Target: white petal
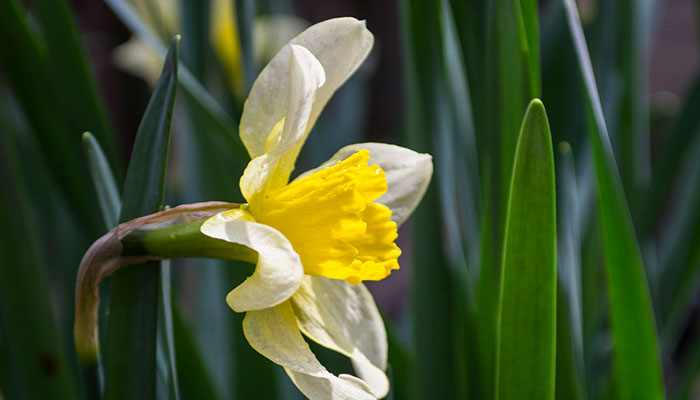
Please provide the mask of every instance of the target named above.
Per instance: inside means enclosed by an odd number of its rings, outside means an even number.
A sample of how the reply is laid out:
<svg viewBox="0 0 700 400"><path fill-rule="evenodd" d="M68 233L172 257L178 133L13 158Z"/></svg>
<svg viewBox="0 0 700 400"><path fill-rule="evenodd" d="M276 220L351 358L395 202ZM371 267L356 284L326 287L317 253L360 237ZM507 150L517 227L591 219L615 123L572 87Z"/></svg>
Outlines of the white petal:
<svg viewBox="0 0 700 400"><path fill-rule="evenodd" d="M258 253L258 260L254 273L227 295L226 301L234 311L239 312L261 309L274 306L285 301L299 288L303 275L303 267L299 257L287 239L278 231L271 227L251 221L242 210L231 210L216 215L204 222L200 229L203 234L215 238L243 245L252 249Z"/></svg>
<svg viewBox="0 0 700 400"><path fill-rule="evenodd" d="M325 75L320 63L308 50L301 46L295 45L289 45L289 68L290 86L287 96L287 109L289 113L285 119L282 130L271 128L270 135L266 137L265 152L254 158L245 170L240 183L242 194L250 202L254 195L268 187L277 187L285 185L293 168L295 160L302 142L308 131L307 125L317 90L324 83Z"/></svg>
<svg viewBox="0 0 700 400"><path fill-rule="evenodd" d="M348 17L344 17L321 22L310 27L289 42L302 46L310 51L320 62L325 72L326 82L318 91L309 118L307 129L307 134L323 108L336 89L358 68L369 52L373 43L373 36L366 28L364 22ZM240 125L240 135L252 158L256 157L264 153L268 134L281 119L290 115L287 99L292 82L289 69L291 46L284 46L280 51L261 72L252 87L248 98L245 103ZM299 139L305 140L305 135Z"/></svg>
<svg viewBox="0 0 700 400"><path fill-rule="evenodd" d="M262 310L248 312L243 322L243 330L246 338L251 346L262 355L285 368L293 381L306 396L312 399L374 399L365 384L361 380L344 375L337 377L326 370L318 361L303 338L298 328L292 308L288 301L277 306Z"/></svg>
<svg viewBox="0 0 700 400"><path fill-rule="evenodd" d="M417 153L409 149L394 145L381 143L359 143L346 146L341 149L326 162L317 168L304 173L297 178L297 180L346 158L359 149L367 149L370 154L369 164L377 164L382 168L386 175L388 186L388 191L375 202L388 206L392 211L392 220L400 226L410 215L415 209L425 193L430 182L433 170L432 156L428 154Z"/></svg>
<svg viewBox="0 0 700 400"><path fill-rule="evenodd" d="M369 385L373 394L379 398L385 397L389 389L389 382L385 373L388 348L384 324L371 294L363 284L352 285L344 281L306 275L299 289L292 297L291 301L300 329L308 337L322 345L350 357L357 373Z"/></svg>

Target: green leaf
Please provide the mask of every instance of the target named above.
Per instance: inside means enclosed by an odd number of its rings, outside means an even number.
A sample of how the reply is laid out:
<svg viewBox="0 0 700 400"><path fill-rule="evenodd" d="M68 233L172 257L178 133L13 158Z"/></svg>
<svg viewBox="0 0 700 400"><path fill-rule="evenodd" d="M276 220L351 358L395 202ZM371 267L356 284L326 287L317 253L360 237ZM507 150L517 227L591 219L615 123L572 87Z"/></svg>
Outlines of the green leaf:
<svg viewBox="0 0 700 400"><path fill-rule="evenodd" d="M700 73L697 73L693 84L684 98L683 107L671 130L667 134L660 144L653 162L651 182L648 192L647 210L642 221L642 232L649 232L657 226L667 205L673 186L677 184L685 154L691 149L695 135L691 134L700 131L700 115L697 111L700 107Z"/></svg>
<svg viewBox="0 0 700 400"><path fill-rule="evenodd" d="M695 140L686 153L678 182L672 195L673 199L670 205L664 228L661 232L659 243L659 268L658 279L660 283L660 292L669 294L659 298L658 306L662 331L662 346L663 354L673 354L676 346L680 344L681 329L687 320L692 317L693 309L692 305L696 296L700 266L700 186L696 184L700 179L700 139L696 135Z"/></svg>
<svg viewBox="0 0 700 400"><path fill-rule="evenodd" d="M0 333L2 344L2 395L8 398L29 399L79 399L78 378L76 372L65 350L53 309L54 304L48 279L48 268L46 250L40 239L40 231L46 228L47 221L39 220L31 208L31 200L27 185L30 181L19 161L19 150L8 131L8 125L0 122L3 132L0 136L0 185L4 188L0 201L0 217L3 222L0 228L0 253L2 257L0 264ZM5 371L6 361L10 366Z"/></svg>
<svg viewBox="0 0 700 400"><path fill-rule="evenodd" d="M151 262L123 269L113 275L111 285L110 308L104 356L105 378L105 399L133 398L138 399L151 399L155 397L155 370L157 305L159 262ZM178 35L173 42L167 56L163 71L152 95L138 130L128 170L122 199L121 222L158 211L162 206L170 133L170 128L177 84L177 59Z"/></svg>
<svg viewBox="0 0 700 400"><path fill-rule="evenodd" d="M0 41L0 64L3 74L22 107L33 130L37 137L43 154L51 167L51 172L73 212L82 222L80 226L88 232L94 234L102 233L102 221L97 208L93 206L94 196L88 185L84 184L89 178L80 160L83 160L79 137L81 131L71 132L66 120L57 107L60 97L50 79L52 72L47 56L47 49L31 29L20 5L14 0L0 0L0 37L13 39Z"/></svg>
<svg viewBox="0 0 700 400"><path fill-rule="evenodd" d="M524 0L528 22L535 25L526 29L523 13L519 0L495 2L494 22L497 52L495 56L498 74L496 80L498 101L492 115L492 123L499 125L499 135L493 139L498 141L500 150L499 160L500 182L499 194L501 207L500 215L505 215L505 211L519 129L521 122L520 118L531 98L540 96L539 79L539 71L533 71L539 64L538 39L529 44L530 36L537 37L536 5L530 4L533 0ZM534 21L531 19L535 13ZM499 224L498 229L502 229Z"/></svg>
<svg viewBox="0 0 700 400"><path fill-rule="evenodd" d="M617 396L624 399L664 399L665 393L655 323L641 255L607 132L591 63L575 3L571 0L566 0L565 4L573 45L576 50L580 70L585 88L589 135L592 144L601 218L602 236L607 277L615 357Z"/></svg>
<svg viewBox="0 0 700 400"><path fill-rule="evenodd" d="M165 356L167 367L166 375L167 389L167 398L171 399L180 400L180 391L179 389L174 335L173 312L171 271L170 260L162 261L160 276L158 312L160 316L158 328L160 332L158 344L162 349Z"/></svg>
<svg viewBox="0 0 700 400"><path fill-rule="evenodd" d="M77 140L78 134L87 130L94 132L106 151L107 159L119 180L122 172L118 160L111 124L105 111L103 100L97 91L95 79L87 60L83 46L70 5L66 0L44 1L31 1L46 45L47 59L51 66L52 80L60 99L57 105L66 117L71 136Z"/></svg>
<svg viewBox="0 0 700 400"><path fill-rule="evenodd" d="M414 257L412 309L414 320L415 369L413 373L415 398L455 398L457 386L455 372L454 336L453 275L450 269L451 263L456 267L460 264L460 254L452 246L447 256L442 250L446 247L441 225L436 221L442 221L439 193L445 186L438 180L451 172L444 169L448 164L437 163L433 180L414 217ZM442 65L431 61L441 59L439 37L440 8L438 3L410 0L401 3L401 21L404 36L407 96L405 134L409 146L415 150L434 154L444 147L444 141L449 133L450 125ZM443 145L439 145L437 137L428 135L434 129L444 130L440 134Z"/></svg>
<svg viewBox="0 0 700 400"><path fill-rule="evenodd" d="M88 161L90 174L97 193L98 202L100 206L105 223L106 228L110 229L117 225L119 214L121 207L121 200L117 185L107 160L96 138L89 132L83 133L83 143Z"/></svg>
<svg viewBox="0 0 700 400"><path fill-rule="evenodd" d="M241 60L243 68L243 76L245 84L245 94L249 91L257 75L254 56L253 41L253 26L255 18L255 8L256 2L252 0L235 0L235 11L241 55Z"/></svg>
<svg viewBox="0 0 700 400"><path fill-rule="evenodd" d="M554 399L556 331L556 204L554 182L554 165L551 139L545 108L539 100L532 100L524 118L515 154L506 224L501 280L499 319L499 332L497 354L496 399Z"/></svg>
<svg viewBox="0 0 700 400"><path fill-rule="evenodd" d="M176 364L187 367L181 368L178 374L178 380L181 391L182 398L187 400L206 399L216 400L221 398L217 392L209 375L207 374L206 369L189 328L181 315L177 302L173 303L173 329L176 352Z"/></svg>
<svg viewBox="0 0 700 400"><path fill-rule="evenodd" d="M555 385L556 399L565 400L582 400L587 398L584 394L585 388L581 380L580 367L574 333L571 328L575 326L571 321L567 299L562 293L562 288L560 284L557 294L558 300L557 308L556 359L556 380Z"/></svg>
<svg viewBox="0 0 700 400"><path fill-rule="evenodd" d="M556 385L558 398L585 398L585 369L583 351L582 285L581 262L581 239L579 215L580 209L576 175L571 147L568 142L561 142L558 147L560 153L557 164L558 223L557 258L558 285L557 330L565 336L557 335L557 357L561 362L557 361L557 382L561 379L566 388L562 388L560 384Z"/></svg>

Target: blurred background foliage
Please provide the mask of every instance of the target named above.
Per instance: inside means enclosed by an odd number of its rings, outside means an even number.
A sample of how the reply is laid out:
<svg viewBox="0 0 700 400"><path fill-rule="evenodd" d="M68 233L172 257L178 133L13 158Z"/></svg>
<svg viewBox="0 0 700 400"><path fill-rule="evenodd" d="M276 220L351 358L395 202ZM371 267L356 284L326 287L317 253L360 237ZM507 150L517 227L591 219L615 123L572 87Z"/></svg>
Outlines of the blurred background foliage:
<svg viewBox="0 0 700 400"><path fill-rule="evenodd" d="M401 269L382 282L368 284L384 313L390 342L389 367L393 399L511 398L601 399L687 399L700 397L700 78L697 59L699 4L690 0L449 0L337 1L170 0L40 1L0 0L0 321L0 398L181 398L296 399L302 397L281 369L251 350L241 332L241 318L224 303L225 295L251 272L250 267L227 261L186 259L122 272L101 286L102 361L96 368L79 367L72 341L74 284L80 258L91 243L118 222L169 205L208 200L242 201L236 183L248 158L238 138L237 124L246 94L259 70L285 42L308 25L331 17L349 15L365 20L377 40L365 65L338 91L315 126L297 166L300 172L321 163L343 145L367 140L398 143L434 155L435 173L431 188L413 219L400 231ZM311 344L321 360L335 374L351 370L348 360ZM532 98L541 98L547 111L536 106L523 124L526 109ZM539 229L556 215L556 230ZM501 350L521 346L543 352ZM547 202L556 187L556 210ZM551 282L557 290L540 290Z"/></svg>

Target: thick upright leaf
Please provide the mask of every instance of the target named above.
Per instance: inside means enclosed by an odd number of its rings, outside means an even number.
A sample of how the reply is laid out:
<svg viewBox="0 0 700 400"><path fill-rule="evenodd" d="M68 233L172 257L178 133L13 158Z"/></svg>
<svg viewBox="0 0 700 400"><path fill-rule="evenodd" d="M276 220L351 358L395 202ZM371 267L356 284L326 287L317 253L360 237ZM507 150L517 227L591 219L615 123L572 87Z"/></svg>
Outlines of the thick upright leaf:
<svg viewBox="0 0 700 400"><path fill-rule="evenodd" d="M0 218L3 222L0 228L0 253L2 257L0 264L0 330L2 338L2 395L9 398L26 399L58 398L75 399L79 397L78 380L64 348L55 319L49 283L47 279L48 273L46 254L40 239L40 229L46 228L33 212L27 186L29 180L18 160L18 150L12 141L7 125L0 119L0 128L4 131L0 136L0 185L4 188L0 201ZM4 364L9 361L9 367Z"/></svg>
<svg viewBox="0 0 700 400"><path fill-rule="evenodd" d="M133 398L138 399L151 399L155 397L155 369L158 279L159 263L152 262L124 269L114 274L111 284L110 311L104 355L105 363L105 399ZM177 48L180 37L176 37L168 53L162 75L155 88L138 130L124 188L120 221L127 221L133 218L158 211L162 206L170 133L170 128L177 84Z"/></svg>
<svg viewBox="0 0 700 400"><path fill-rule="evenodd" d="M36 0L31 2L41 29L46 46L48 60L51 66L52 82L56 87L60 100L57 105L65 116L73 139L77 141L79 133L88 130L94 133L100 141L116 177L120 181L122 171L119 164L111 125L104 107L103 100L97 91L95 79L86 58L83 46L69 2L65 0L46 1Z"/></svg>
<svg viewBox="0 0 700 400"><path fill-rule="evenodd" d="M551 138L545 108L539 100L532 100L524 117L515 156L506 223L504 250L502 267L499 318L499 332L497 356L496 399L554 399L556 331L556 240L554 166Z"/></svg>
<svg viewBox="0 0 700 400"><path fill-rule="evenodd" d="M617 397L624 399L661 399L665 397L655 322L641 256L608 135L588 51L574 0L565 0L568 21L573 45L576 50L580 70L585 88L588 125L593 151L601 217L602 235L607 276L614 345L617 389Z"/></svg>

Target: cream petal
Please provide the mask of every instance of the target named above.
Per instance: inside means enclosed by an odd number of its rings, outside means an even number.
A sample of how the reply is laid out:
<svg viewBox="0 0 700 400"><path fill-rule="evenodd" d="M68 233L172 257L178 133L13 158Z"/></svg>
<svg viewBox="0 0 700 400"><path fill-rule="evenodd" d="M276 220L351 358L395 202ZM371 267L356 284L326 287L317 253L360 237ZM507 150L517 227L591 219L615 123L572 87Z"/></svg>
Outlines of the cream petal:
<svg viewBox="0 0 700 400"><path fill-rule="evenodd" d="M370 387L373 394L379 398L385 397L389 389L389 382L385 373L388 348L384 324L371 294L363 284L352 285L344 281L314 276L305 276L300 288L290 299L300 329L307 337L328 348L350 357L357 373Z"/></svg>
<svg viewBox="0 0 700 400"><path fill-rule="evenodd" d="M252 249L258 253L258 260L254 273L227 295L226 300L230 307L237 312L262 309L277 305L288 299L298 288L303 277L303 267L299 257L287 239L280 232L269 226L253 222L245 212L237 209L220 213L208 219L200 228L202 233L211 237L243 245Z"/></svg>
<svg viewBox="0 0 700 400"><path fill-rule="evenodd" d="M286 184L293 167L302 139L306 135L309 118L317 90L324 83L325 75L320 63L308 50L301 46L295 45L289 45L289 66L290 86L287 96L287 109L290 113L284 120L283 127L280 132L277 122L270 130L271 134L266 139L265 152L255 157L246 168L240 182L242 194L250 202L256 194L261 192L270 187L279 187ZM296 147L296 151L289 152Z"/></svg>
<svg viewBox="0 0 700 400"><path fill-rule="evenodd" d="M300 179L312 173L346 158L360 149L367 149L370 154L369 164L377 164L382 168L386 175L388 186L388 191L375 202L388 206L392 211L392 219L399 226L410 216L422 198L430 182L433 170L432 156L428 154L417 153L409 149L394 145L381 143L358 143L343 147L325 163L318 167L302 174L296 179Z"/></svg>
<svg viewBox="0 0 700 400"><path fill-rule="evenodd" d="M285 368L285 370L293 382L307 398L312 399L331 400L360 400L367 399L376 400L375 396L370 394L370 388L361 380L353 376L342 374L337 377L330 375L335 379L321 378L293 371Z"/></svg>
<svg viewBox="0 0 700 400"><path fill-rule="evenodd" d="M319 60L325 73L326 82L318 91L309 117L306 132L298 140L303 141L323 108L336 89L356 70L369 53L373 44L373 36L365 26L365 22L348 17L327 20L311 26L288 43L302 46L307 49ZM268 134L281 119L291 115L287 100L292 83L289 69L291 46L284 46L261 72L252 87L244 106L240 124L240 136L253 159L266 151L266 143Z"/></svg>
<svg viewBox="0 0 700 400"><path fill-rule="evenodd" d="M283 366L298 388L308 397L314 399L374 399L364 382L356 378L345 375L336 376L327 371L316 358L303 338L297 324L292 307L288 301L271 308L247 312L243 322L243 330L246 338L251 346L262 355L279 365Z"/></svg>

